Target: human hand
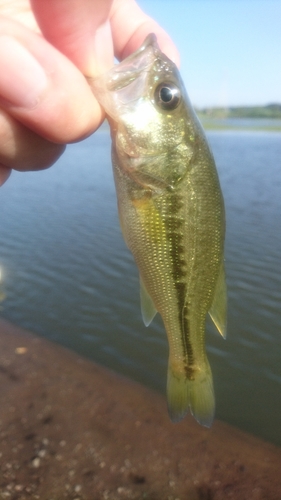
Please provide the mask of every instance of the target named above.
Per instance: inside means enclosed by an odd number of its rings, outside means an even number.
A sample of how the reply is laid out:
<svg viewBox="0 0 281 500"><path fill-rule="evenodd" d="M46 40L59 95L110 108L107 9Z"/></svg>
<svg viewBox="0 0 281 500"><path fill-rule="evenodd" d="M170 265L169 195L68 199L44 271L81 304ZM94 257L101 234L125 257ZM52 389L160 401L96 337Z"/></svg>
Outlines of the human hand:
<svg viewBox="0 0 281 500"><path fill-rule="evenodd" d="M89 135L99 127L104 118L103 112L91 91L84 76L93 77L107 70L113 65L114 56L121 60L139 47L148 33L153 32L157 35L160 47L175 63L179 62L177 50L166 33L150 18L144 14L134 0L0 0L0 186L9 176L12 169L23 170L39 170L51 166L63 152L66 143L78 141Z"/></svg>

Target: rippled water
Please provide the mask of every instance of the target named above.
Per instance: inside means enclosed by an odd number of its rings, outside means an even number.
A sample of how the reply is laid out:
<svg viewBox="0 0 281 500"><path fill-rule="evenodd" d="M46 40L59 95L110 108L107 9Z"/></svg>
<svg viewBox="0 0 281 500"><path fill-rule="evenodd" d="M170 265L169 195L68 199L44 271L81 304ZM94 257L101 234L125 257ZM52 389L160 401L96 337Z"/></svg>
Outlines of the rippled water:
<svg viewBox="0 0 281 500"><path fill-rule="evenodd" d="M120 234L110 162L110 141L108 131L104 129L82 143L70 146L55 167L47 171L23 174L15 172L0 192L0 223L1 245L0 252L2 316L43 336L67 346L92 359L156 389L164 392L166 383L167 343L161 321L158 317L148 329L143 326L140 313L138 275L131 256L127 250ZM281 445L281 273L280 264L281 242L281 133L227 131L229 132L210 132L208 136L216 159L226 203L227 221L226 256L229 303L228 338L224 341L209 323L207 339L209 356L214 376L218 417Z"/></svg>

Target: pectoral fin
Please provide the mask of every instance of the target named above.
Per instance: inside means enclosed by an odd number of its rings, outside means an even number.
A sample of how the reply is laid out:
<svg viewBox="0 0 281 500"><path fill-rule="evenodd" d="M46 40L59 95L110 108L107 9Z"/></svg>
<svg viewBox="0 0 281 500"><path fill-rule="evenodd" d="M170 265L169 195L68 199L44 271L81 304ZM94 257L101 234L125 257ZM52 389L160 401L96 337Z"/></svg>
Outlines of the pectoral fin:
<svg viewBox="0 0 281 500"><path fill-rule="evenodd" d="M145 326L149 326L157 312L157 311L150 296L147 291L141 278L140 276L140 290L141 308L142 316Z"/></svg>
<svg viewBox="0 0 281 500"><path fill-rule="evenodd" d="M216 286L215 291L213 302L211 307L209 311L210 316L218 330L221 335L225 338L226 336L226 327L227 305L227 298L226 285L224 263L222 263L220 271Z"/></svg>

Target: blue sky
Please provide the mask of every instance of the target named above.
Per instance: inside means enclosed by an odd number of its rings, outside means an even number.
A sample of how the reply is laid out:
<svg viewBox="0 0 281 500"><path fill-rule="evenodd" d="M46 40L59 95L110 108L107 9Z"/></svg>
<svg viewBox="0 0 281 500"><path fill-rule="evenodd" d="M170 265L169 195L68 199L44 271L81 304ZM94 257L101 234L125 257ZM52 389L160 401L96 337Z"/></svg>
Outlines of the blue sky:
<svg viewBox="0 0 281 500"><path fill-rule="evenodd" d="M276 102L281 103L281 0L137 0L145 12L153 17L161 24L174 40L181 54L181 72L187 88L188 93L194 105L200 107L208 106L255 105L261 105Z"/></svg>

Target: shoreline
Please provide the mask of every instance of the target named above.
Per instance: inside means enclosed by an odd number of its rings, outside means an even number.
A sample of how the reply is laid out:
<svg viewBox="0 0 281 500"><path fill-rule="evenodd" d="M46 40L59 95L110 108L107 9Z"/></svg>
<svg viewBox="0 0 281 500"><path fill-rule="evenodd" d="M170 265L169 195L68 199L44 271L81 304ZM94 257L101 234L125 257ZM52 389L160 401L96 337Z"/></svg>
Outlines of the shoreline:
<svg viewBox="0 0 281 500"><path fill-rule="evenodd" d="M190 415L178 424L172 424L168 417L165 399L157 393L91 362L70 351L0 319L0 499L22 500L29 499L52 500L115 500L119 499L178 500L280 500L281 496L281 482L279 477L281 464L281 449L216 419L211 429L200 427Z"/></svg>

